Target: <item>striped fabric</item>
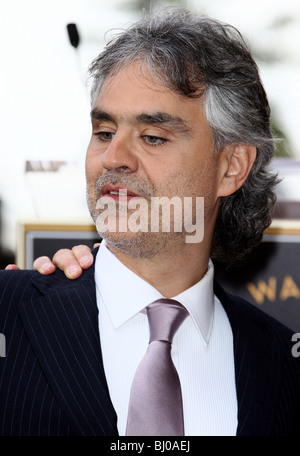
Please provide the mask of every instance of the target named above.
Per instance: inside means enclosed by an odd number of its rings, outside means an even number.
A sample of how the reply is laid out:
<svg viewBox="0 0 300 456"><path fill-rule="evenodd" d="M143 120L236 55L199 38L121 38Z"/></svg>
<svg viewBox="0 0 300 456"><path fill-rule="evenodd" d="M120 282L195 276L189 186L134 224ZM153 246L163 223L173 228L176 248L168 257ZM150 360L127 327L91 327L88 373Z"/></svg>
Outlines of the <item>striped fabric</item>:
<svg viewBox="0 0 300 456"><path fill-rule="evenodd" d="M0 357L0 435L53 436L69 436L117 435L116 416L110 400L103 367L98 328L98 316L95 293L94 272L93 266L75 281L68 281L60 270L49 276L44 276L32 271L0 271L0 331L6 338L6 357ZM300 411L300 358L294 358L291 353L291 332L274 320L241 299L228 295L216 284L215 290L227 313L233 329L238 407L238 435L291 435L300 431L299 421Z"/></svg>
<svg viewBox="0 0 300 456"><path fill-rule="evenodd" d="M280 323L257 308L242 299L224 292L219 285L215 283L215 291L227 313L231 324L234 340L234 348L236 385L238 404L238 425L237 434L248 436L276 436L299 435L300 429L300 359L292 356L292 336L293 332Z"/></svg>
<svg viewBox="0 0 300 456"><path fill-rule="evenodd" d="M34 272L24 271L2 271L0 275L0 288L1 292L0 311L1 332L6 336L6 358L0 358L0 435L117 435L116 418L109 396L103 369L98 330L97 310L92 271L71 286L60 273L46 279Z"/></svg>

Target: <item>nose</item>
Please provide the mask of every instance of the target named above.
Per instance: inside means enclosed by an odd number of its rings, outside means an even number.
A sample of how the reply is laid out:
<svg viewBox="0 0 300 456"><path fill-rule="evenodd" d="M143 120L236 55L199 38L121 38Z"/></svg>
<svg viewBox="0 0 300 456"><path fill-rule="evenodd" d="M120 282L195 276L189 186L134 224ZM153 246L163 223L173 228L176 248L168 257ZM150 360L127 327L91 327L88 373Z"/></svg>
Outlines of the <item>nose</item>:
<svg viewBox="0 0 300 456"><path fill-rule="evenodd" d="M108 170L125 169L129 172L135 172L138 167L138 160L135 153L132 141L129 134L125 132L116 132L113 138L110 142L105 152L102 157L102 167Z"/></svg>

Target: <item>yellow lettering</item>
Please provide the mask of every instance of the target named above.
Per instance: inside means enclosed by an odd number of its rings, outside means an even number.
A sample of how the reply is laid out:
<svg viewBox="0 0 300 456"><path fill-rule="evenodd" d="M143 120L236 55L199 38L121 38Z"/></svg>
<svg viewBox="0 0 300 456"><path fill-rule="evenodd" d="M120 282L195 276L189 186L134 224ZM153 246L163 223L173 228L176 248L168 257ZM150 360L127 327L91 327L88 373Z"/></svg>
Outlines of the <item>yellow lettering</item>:
<svg viewBox="0 0 300 456"><path fill-rule="evenodd" d="M277 281L276 277L271 276L269 279L268 283L262 280L258 281L257 287L251 282L247 283L246 286L248 290L251 294L257 303L261 305L265 302L264 301L265 295L270 301L274 301L276 298L276 291Z"/></svg>
<svg viewBox="0 0 300 456"><path fill-rule="evenodd" d="M281 300L285 300L289 297L299 298L300 296L300 291L298 287L294 281L291 276L287 275L289 276L285 276L282 286L280 294L280 298Z"/></svg>

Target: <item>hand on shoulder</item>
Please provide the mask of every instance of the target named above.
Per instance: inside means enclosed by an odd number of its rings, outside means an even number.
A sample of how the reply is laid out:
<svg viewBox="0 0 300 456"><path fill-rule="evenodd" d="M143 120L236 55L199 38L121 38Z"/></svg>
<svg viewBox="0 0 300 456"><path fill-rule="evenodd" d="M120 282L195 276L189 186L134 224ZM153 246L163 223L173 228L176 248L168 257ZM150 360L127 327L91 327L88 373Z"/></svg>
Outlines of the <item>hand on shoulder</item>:
<svg viewBox="0 0 300 456"><path fill-rule="evenodd" d="M85 245L77 245L71 249L61 249L56 252L52 260L46 256L42 256L36 259L33 264L33 269L44 275L48 275L53 273L57 267L62 270L69 279L76 279L82 274L83 270L87 269L93 264L93 256L89 247ZM17 265L11 264L6 266L5 270L15 270L20 269ZM95 244L94 247L96 247L100 244Z"/></svg>

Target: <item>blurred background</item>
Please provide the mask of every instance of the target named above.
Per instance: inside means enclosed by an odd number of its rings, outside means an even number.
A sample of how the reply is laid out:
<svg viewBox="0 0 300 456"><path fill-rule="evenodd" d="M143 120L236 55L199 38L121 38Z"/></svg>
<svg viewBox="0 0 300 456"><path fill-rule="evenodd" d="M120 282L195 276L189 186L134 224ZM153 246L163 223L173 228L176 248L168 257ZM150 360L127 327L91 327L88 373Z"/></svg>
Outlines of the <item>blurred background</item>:
<svg viewBox="0 0 300 456"><path fill-rule="evenodd" d="M89 111L89 96L86 81L86 71L90 62L102 49L111 29L123 27L133 21L145 10L160 8L169 5L179 5L230 23L240 30L250 45L257 60L273 111L273 124L275 133L284 139L278 147L273 165L283 179L278 191L279 201L298 202L300 198L300 143L299 138L300 90L300 2L296 0L186 0L179 1L134 0L0 0L0 220L0 247L1 267L14 260L17 246L17 226L25 220L56 220L60 223L76 223L82 220L90 220L85 201L84 157L90 134Z"/></svg>

